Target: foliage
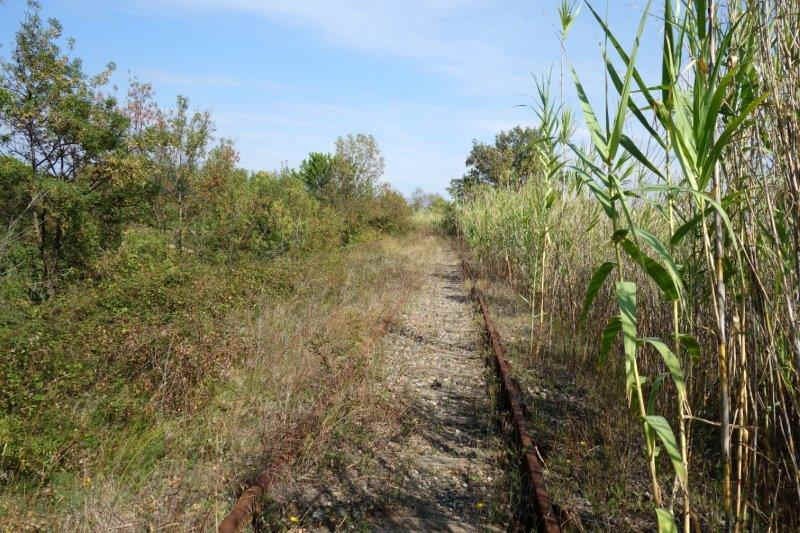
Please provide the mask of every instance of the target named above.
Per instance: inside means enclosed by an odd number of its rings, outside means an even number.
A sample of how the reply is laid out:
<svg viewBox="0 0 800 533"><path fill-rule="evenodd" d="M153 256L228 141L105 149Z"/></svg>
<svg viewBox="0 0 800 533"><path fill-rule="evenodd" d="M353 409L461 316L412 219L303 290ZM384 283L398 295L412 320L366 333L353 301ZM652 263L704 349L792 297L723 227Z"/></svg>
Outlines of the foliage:
<svg viewBox="0 0 800 533"><path fill-rule="evenodd" d="M0 75L0 354L0 488L19 494L46 491L89 467L120 472L113 462L142 463L142 472L149 471L168 453L165 430L206 406L238 358L240 319L281 299L306 298L296 286L318 274L316 267L342 275L342 245L409 228L411 211L402 195L378 183L385 163L372 135L349 135L336 141L336 155L311 154L298 170L250 172L239 167L239 155L232 141L213 138L214 124L208 111L190 111L189 99L179 95L173 110L158 107L152 86L133 77L123 106L102 92L112 67L96 76L86 76L70 42L65 53L60 47L62 28L56 20L44 22L33 2Z"/></svg>
<svg viewBox="0 0 800 533"><path fill-rule="evenodd" d="M384 160L373 134L354 134L350 134L336 139L335 146L335 158L345 163L345 169L335 174L338 181L334 186L334 197L345 199L373 194L378 182L384 171Z"/></svg>
<svg viewBox="0 0 800 533"><path fill-rule="evenodd" d="M645 11L632 46L627 50L590 2L585 5L605 35L602 63L607 73L610 108L594 109L575 71L572 75L591 143L584 147L571 144L571 168L554 165L555 175L544 173L523 188L477 187L454 205L455 227L488 271L507 276L518 294L550 319L541 336L559 335L573 344L566 352L592 359L603 379L620 379L619 389L643 433L652 497L659 527L666 531L695 529L690 522L696 518L703 528L735 531L798 527L795 503L800 485L795 444L800 424L797 398L800 357L797 300L800 272L798 265L797 167L790 142L796 141L798 44L788 36L797 32L797 5L769 0L748 3L661 2L661 67L658 79L648 81L637 65L637 50L649 15ZM562 1L563 37L574 20L575 6ZM545 218L538 200L554 190L559 192ZM664 467L672 472L672 499L664 492ZM552 285L536 284L546 276Z"/></svg>
<svg viewBox="0 0 800 533"><path fill-rule="evenodd" d="M519 186L542 171L539 159L539 144L542 138L541 132L532 128L516 126L513 129L496 134L494 145L488 145L474 140L470 153L466 160L467 171L463 177L451 181L450 193L455 197L460 197L472 187L481 184L497 186Z"/></svg>
<svg viewBox="0 0 800 533"><path fill-rule="evenodd" d="M312 194L319 198L325 197L328 193L330 185L336 181L335 174L343 169L343 162L330 154L315 152L311 152L306 159L302 161L297 171L300 179Z"/></svg>
<svg viewBox="0 0 800 533"><path fill-rule="evenodd" d="M415 211L430 209L441 209L446 200L439 194L435 193L426 193L422 188L417 187L412 193L408 203Z"/></svg>
<svg viewBox="0 0 800 533"><path fill-rule="evenodd" d="M412 209L401 194L387 186L380 188L379 192L376 197L372 214L370 214L368 222L370 226L380 231L396 233L404 232L410 229L410 220L412 213Z"/></svg>
<svg viewBox="0 0 800 533"><path fill-rule="evenodd" d="M119 241L119 226L124 220L124 209L132 193L137 193L142 179L134 169L121 173L116 170L128 165L119 152L128 123L124 115L117 110L115 100L104 96L98 91L106 82L114 64L96 76L90 77L83 72L81 61L61 52L59 44L62 34L61 25L55 20L43 21L36 6L32 5L16 36L16 45L8 61L3 61L0 77L0 124L4 133L0 139L0 151L27 164L28 170L24 189L26 208L14 211L15 219L28 209L31 213L32 237L39 251L40 272L45 294L52 294L60 277L75 269L84 269L92 257L105 247L114 247ZM122 204L111 206L122 198Z"/></svg>
<svg viewBox="0 0 800 533"><path fill-rule="evenodd" d="M298 181L304 184L311 195L321 203L341 214L335 223L341 223L342 239L344 243L352 242L366 229L375 229L380 231L399 232L407 230L410 226L411 211L403 197L384 185L378 185L384 168L384 161L374 136L364 134L349 134L336 140L334 154L311 152L297 170L287 173Z"/></svg>

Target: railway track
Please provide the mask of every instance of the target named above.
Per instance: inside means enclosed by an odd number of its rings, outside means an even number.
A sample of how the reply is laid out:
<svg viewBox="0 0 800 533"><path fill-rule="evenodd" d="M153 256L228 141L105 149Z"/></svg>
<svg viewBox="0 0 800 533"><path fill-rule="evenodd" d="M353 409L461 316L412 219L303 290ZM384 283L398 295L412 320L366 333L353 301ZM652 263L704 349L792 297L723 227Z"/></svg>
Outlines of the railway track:
<svg viewBox="0 0 800 533"><path fill-rule="evenodd" d="M483 292L474 285L469 293L478 307L483 319L486 335L491 352L487 362L494 368L500 385L502 405L508 413L513 429L514 444L520 457L520 469L523 481L521 518L524 531L536 530L542 533L561 533L560 521L550 498L547 493L543 473L542 463L539 458L538 451L529 428L527 407L524 402L519 384L512 374L510 365L506 357L505 347L490 315ZM474 280L475 278L467 262L462 260L462 267L466 277Z"/></svg>
<svg viewBox="0 0 800 533"><path fill-rule="evenodd" d="M484 361L496 373L500 391L499 404L506 413L512 429L510 433L513 448L517 454L521 483L520 504L508 529L512 531L538 531L542 533L559 533L561 529L559 517L546 491L541 461L529 427L528 414L519 386L511 371L503 342L490 316L484 294L478 288L473 286L470 295L483 319L485 337L490 350ZM274 479L272 468L267 468L250 483L237 500L229 513L219 525L219 533L234 533L241 530L259 512L261 504L268 495ZM472 278L468 264L462 261L462 267L465 278ZM389 321L385 320L376 328L385 332Z"/></svg>

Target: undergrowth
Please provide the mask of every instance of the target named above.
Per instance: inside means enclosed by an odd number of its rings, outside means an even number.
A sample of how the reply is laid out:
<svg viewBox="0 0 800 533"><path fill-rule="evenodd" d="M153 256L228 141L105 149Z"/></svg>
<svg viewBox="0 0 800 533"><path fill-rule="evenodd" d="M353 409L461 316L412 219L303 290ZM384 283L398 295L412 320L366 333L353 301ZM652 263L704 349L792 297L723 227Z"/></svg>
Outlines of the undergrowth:
<svg viewBox="0 0 800 533"><path fill-rule="evenodd" d="M403 238L386 238L305 254L289 254L270 261L245 259L231 264L215 264L187 254L177 257L149 230L130 230L120 251L98 267L115 273L59 294L45 310L31 305L23 322L1 330L0 343L18 357L4 359L3 415L0 424L3 498L0 508L0 528L7 530L38 529L81 530L154 527L208 529L217 524L230 506L239 485L269 464L300 472L349 432L342 428L363 417L386 416L391 406L380 407L368 384L379 359L372 356L374 343L381 333L381 320L391 317L398 290L416 283Z"/></svg>

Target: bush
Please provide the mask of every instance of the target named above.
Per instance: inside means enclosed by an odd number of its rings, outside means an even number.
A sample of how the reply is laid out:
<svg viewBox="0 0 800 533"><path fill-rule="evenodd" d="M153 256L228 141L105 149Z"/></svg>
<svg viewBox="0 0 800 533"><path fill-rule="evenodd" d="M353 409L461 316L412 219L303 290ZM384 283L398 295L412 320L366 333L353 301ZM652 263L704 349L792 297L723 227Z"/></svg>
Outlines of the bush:
<svg viewBox="0 0 800 533"><path fill-rule="evenodd" d="M404 232L410 230L411 224L412 210L403 196L399 193L387 187L385 187L380 190L371 206L371 210L368 223L372 227L380 231L387 232Z"/></svg>

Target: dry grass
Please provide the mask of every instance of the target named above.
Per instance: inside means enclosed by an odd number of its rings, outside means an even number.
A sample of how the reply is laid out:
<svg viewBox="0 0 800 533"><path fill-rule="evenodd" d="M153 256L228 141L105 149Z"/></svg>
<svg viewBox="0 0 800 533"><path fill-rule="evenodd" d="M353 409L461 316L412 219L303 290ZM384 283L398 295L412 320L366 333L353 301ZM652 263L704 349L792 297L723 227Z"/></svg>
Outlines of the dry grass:
<svg viewBox="0 0 800 533"><path fill-rule="evenodd" d="M418 284L428 239L413 235L357 245L345 251L313 255L294 267L290 290L280 297L263 297L254 308L236 308L211 325L214 342L202 348L230 354L220 358L219 379L201 382L208 398L202 407L191 415L155 417L147 427L118 434L117 441L104 442L82 471L53 481L37 490L8 494L0 524L2 530L121 531L155 530L178 531L211 530L222 520L242 484L266 466L273 466L277 476L301 476L315 468L315 463L344 444L342 440L366 437L350 429L369 420L391 420L393 406L383 401L375 385L384 369L376 343L383 331L382 321L390 320L404 296ZM181 368L164 357L161 364Z"/></svg>

